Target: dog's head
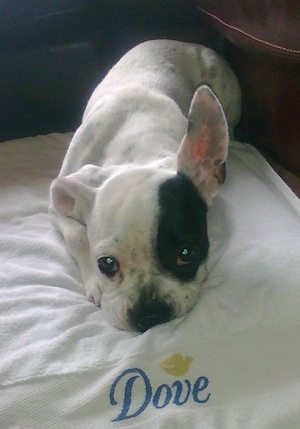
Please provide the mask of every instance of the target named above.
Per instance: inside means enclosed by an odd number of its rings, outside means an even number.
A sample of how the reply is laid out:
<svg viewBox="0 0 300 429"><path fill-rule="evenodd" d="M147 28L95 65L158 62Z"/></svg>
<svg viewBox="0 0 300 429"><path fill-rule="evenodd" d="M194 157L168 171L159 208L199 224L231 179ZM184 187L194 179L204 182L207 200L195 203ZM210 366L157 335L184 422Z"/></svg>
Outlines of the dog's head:
<svg viewBox="0 0 300 429"><path fill-rule="evenodd" d="M174 171L163 164L146 166L85 167L77 173L56 179L52 187L52 200L58 213L71 216L86 224L93 267L101 281L102 295L101 306L111 324L122 329L144 331L153 326L183 315L193 307L198 299L201 285L206 276L206 264L209 248L207 232L207 207L211 202L225 178L225 160L227 155L228 135L226 120L220 103L207 86L201 86L193 98L189 114L187 131L174 160ZM96 169L98 187L93 186L93 174L88 174Z"/></svg>

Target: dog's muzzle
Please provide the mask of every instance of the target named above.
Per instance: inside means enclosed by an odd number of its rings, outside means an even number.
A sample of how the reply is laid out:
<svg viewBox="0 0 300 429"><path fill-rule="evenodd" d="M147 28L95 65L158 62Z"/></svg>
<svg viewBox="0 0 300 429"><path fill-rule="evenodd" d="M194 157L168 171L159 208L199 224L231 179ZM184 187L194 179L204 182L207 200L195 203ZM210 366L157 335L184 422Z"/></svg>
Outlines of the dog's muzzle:
<svg viewBox="0 0 300 429"><path fill-rule="evenodd" d="M156 325L164 323L170 321L172 318L172 314L173 312L171 306L165 302L159 299L146 299L142 295L139 300L132 308L128 310L127 317L128 322L131 328L135 331L144 332Z"/></svg>

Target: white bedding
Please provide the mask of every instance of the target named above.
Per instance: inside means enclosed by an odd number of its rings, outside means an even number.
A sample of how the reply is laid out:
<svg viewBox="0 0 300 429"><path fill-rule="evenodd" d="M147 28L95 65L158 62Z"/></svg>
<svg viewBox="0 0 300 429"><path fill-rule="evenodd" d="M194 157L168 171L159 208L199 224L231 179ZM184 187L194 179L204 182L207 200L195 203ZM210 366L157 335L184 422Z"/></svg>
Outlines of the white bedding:
<svg viewBox="0 0 300 429"><path fill-rule="evenodd" d="M55 134L0 144L0 428L40 429L115 428L170 429L174 428L209 429L298 429L300 425L300 202L254 149L247 145L233 142L227 166L227 180L209 213L210 234L212 243L209 277L203 289L201 300L189 316L151 329L142 335L118 331L107 324L100 310L86 300L76 264L66 252L62 239L53 228L47 217L49 183L58 172L70 135Z"/></svg>

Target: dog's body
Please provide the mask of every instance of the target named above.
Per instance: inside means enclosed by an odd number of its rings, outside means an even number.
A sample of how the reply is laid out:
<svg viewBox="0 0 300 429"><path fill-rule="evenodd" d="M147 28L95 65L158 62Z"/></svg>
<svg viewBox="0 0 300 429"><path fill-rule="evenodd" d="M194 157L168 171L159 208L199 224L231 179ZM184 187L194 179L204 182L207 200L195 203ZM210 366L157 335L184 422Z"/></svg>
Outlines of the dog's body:
<svg viewBox="0 0 300 429"><path fill-rule="evenodd" d="M207 208L225 177L225 162L228 144L228 127L230 133L240 116L240 93L236 78L226 63L208 48L174 41L161 40L142 43L126 54L94 91L85 111L82 124L72 139L59 176L51 186L52 204L50 214L55 226L63 235L68 249L78 263L88 297L102 308L111 324L119 328L144 331L150 327L182 315L191 309L198 300L200 287L206 275L206 262L208 255L208 243L206 219Z"/></svg>

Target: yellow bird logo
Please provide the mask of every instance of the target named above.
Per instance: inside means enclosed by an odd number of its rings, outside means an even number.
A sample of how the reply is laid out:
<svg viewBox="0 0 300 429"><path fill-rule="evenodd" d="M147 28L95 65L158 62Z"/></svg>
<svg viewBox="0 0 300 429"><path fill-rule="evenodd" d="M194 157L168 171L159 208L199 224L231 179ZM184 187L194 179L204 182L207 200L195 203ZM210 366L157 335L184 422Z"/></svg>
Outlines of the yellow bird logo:
<svg viewBox="0 0 300 429"><path fill-rule="evenodd" d="M189 356L183 357L180 353L176 353L167 358L160 363L161 368L171 375L178 376L186 374L188 372L190 365L193 360L194 359Z"/></svg>

